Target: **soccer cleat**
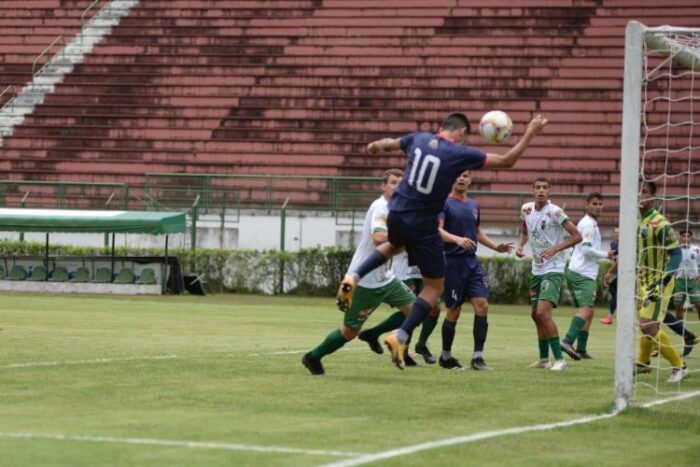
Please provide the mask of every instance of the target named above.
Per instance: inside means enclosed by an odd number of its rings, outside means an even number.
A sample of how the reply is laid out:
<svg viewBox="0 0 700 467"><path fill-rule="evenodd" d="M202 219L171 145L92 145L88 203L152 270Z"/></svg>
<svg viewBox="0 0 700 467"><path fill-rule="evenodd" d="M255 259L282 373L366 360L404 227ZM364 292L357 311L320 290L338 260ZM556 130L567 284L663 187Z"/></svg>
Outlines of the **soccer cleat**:
<svg viewBox="0 0 700 467"><path fill-rule="evenodd" d="M552 371L562 371L566 369L567 365L566 361L562 359L563 360L555 360L550 369Z"/></svg>
<svg viewBox="0 0 700 467"><path fill-rule="evenodd" d="M325 371L322 364L320 359L317 359L311 356L311 353L306 353L302 359L302 363L309 371L313 375L325 375Z"/></svg>
<svg viewBox="0 0 700 467"><path fill-rule="evenodd" d="M388 335L385 339L385 343L388 349L391 354L392 361L396 367L402 370L406 367L403 358L406 346L398 341L397 335L395 332Z"/></svg>
<svg viewBox="0 0 700 467"><path fill-rule="evenodd" d="M567 342L566 340L562 340L560 344L561 350L562 350L566 353L574 360L581 360L581 356L576 351L573 347L571 343Z"/></svg>
<svg viewBox="0 0 700 467"><path fill-rule="evenodd" d="M686 339L685 342L682 356L685 357L691 353L695 345L700 344L700 337L696 337L693 339Z"/></svg>
<svg viewBox="0 0 700 467"><path fill-rule="evenodd" d="M614 322L614 318L611 316L609 315L605 317L600 319L600 322L603 324L608 325L612 325Z"/></svg>
<svg viewBox="0 0 700 467"><path fill-rule="evenodd" d="M378 354L383 354L384 352L382 347L377 338L373 336L370 330L364 330L359 333L358 338L363 341L367 343L372 351Z"/></svg>
<svg viewBox="0 0 700 467"><path fill-rule="evenodd" d="M356 279L351 275L347 275L349 276L345 276L341 282L337 295L336 303L340 311L345 312L350 308L352 302L352 298L354 291L356 287Z"/></svg>
<svg viewBox="0 0 700 467"><path fill-rule="evenodd" d="M414 367L418 366L417 362L414 360L408 352L405 352L404 357L403 356L405 367Z"/></svg>
<svg viewBox="0 0 700 467"><path fill-rule="evenodd" d="M667 381L667 382L672 383L680 383L684 379L689 376L689 372L686 366L678 368L673 368L671 375Z"/></svg>
<svg viewBox="0 0 700 467"><path fill-rule="evenodd" d="M529 365L528 368L533 369L550 369L552 365L548 360L544 359L539 359Z"/></svg>
<svg viewBox="0 0 700 467"><path fill-rule="evenodd" d="M440 367L447 369L456 369L460 370L464 368L463 367L458 360L453 357L451 357L447 359L446 360L441 357L439 359L439 363Z"/></svg>
<svg viewBox="0 0 700 467"><path fill-rule="evenodd" d="M581 358L582 359L593 359L593 357L586 351L581 351L577 350L577 352Z"/></svg>
<svg viewBox="0 0 700 467"><path fill-rule="evenodd" d="M473 370L482 371L492 371L492 370L486 363L482 357L476 357L478 358L473 358L471 361L471 365L470 365Z"/></svg>
<svg viewBox="0 0 700 467"><path fill-rule="evenodd" d="M653 371L649 362L646 363L636 362L633 371L634 376L641 374L651 373Z"/></svg>
<svg viewBox="0 0 700 467"><path fill-rule="evenodd" d="M437 362L437 361L433 355L430 351L427 346L423 345L416 344L415 348L415 352L423 357L423 358L427 364L433 364Z"/></svg>

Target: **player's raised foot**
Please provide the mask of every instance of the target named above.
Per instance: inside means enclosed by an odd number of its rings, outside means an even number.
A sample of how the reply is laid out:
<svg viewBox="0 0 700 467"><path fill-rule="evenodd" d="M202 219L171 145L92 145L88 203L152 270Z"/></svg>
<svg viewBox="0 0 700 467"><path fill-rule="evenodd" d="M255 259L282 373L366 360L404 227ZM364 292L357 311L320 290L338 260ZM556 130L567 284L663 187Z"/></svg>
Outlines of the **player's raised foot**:
<svg viewBox="0 0 700 467"><path fill-rule="evenodd" d="M550 369L552 365L547 359L539 359L528 365L528 368L533 369Z"/></svg>
<svg viewBox="0 0 700 467"><path fill-rule="evenodd" d="M405 367L415 367L419 365L417 363L410 354L406 351L403 358Z"/></svg>
<svg viewBox="0 0 700 467"><path fill-rule="evenodd" d="M336 302L339 310L343 312L347 311L350 307L352 302L352 298L354 291L356 287L356 278L352 275L347 275L342 280L337 294L337 298Z"/></svg>
<svg viewBox="0 0 700 467"><path fill-rule="evenodd" d="M582 360L589 359L593 359L593 358L587 351L583 351L577 350L577 352L581 358Z"/></svg>
<svg viewBox="0 0 700 467"><path fill-rule="evenodd" d="M317 359L312 356L311 353L306 353L302 359L302 363L308 370L312 375L316 375L320 376L325 375L325 371L322 364L320 359Z"/></svg>
<svg viewBox="0 0 700 467"><path fill-rule="evenodd" d="M459 370L463 369L463 367L459 361L453 357L447 358L449 359L443 359L441 356L439 359L439 363L440 367L447 369L455 369Z"/></svg>
<svg viewBox="0 0 700 467"><path fill-rule="evenodd" d="M667 382L672 383L678 383L680 382L689 376L689 372L685 364L683 367L677 368L673 368L670 376Z"/></svg>
<svg viewBox="0 0 700 467"><path fill-rule="evenodd" d="M378 354L383 354L384 350L379 342L377 338L375 338L369 330L363 330L358 334L358 338L363 341L366 342L372 351Z"/></svg>
<svg viewBox="0 0 700 467"><path fill-rule="evenodd" d="M423 358L427 364L434 364L438 361L436 359L426 345L422 345L416 344L415 348L415 352L423 357Z"/></svg>
<svg viewBox="0 0 700 467"><path fill-rule="evenodd" d="M391 355L392 361L396 367L402 370L406 367L403 358L406 346L398 341L397 333L395 332L388 335L385 339L385 343Z"/></svg>
<svg viewBox="0 0 700 467"><path fill-rule="evenodd" d="M700 344L700 337L696 337L693 339L686 339L685 342L682 356L684 357L690 354L695 346L699 344Z"/></svg>
<svg viewBox="0 0 700 467"><path fill-rule="evenodd" d="M566 340L562 340L560 344L562 350L574 360L581 360L581 356L576 351L573 347L571 343L567 342Z"/></svg>
<svg viewBox="0 0 700 467"><path fill-rule="evenodd" d="M470 365L473 370L482 371L492 371L492 370L486 363L482 357L476 357L478 358L473 358L471 361L471 365Z"/></svg>
<svg viewBox="0 0 700 467"><path fill-rule="evenodd" d="M566 361L562 359L563 360L555 360L550 369L552 371L562 371L566 369L568 365L567 365Z"/></svg>
<svg viewBox="0 0 700 467"><path fill-rule="evenodd" d="M612 316L608 315L608 316L601 318L600 321L603 324L607 325L611 325L614 323L614 319Z"/></svg>
<svg viewBox="0 0 700 467"><path fill-rule="evenodd" d="M650 373L652 372L652 368L651 367L650 362L643 363L639 362L636 362L633 371L634 375Z"/></svg>

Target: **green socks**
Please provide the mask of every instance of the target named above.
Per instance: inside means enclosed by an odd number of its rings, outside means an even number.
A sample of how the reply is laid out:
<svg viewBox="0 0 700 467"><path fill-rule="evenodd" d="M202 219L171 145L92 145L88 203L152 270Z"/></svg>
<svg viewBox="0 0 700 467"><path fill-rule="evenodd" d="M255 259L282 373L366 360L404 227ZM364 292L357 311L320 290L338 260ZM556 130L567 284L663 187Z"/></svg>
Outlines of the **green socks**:
<svg viewBox="0 0 700 467"><path fill-rule="evenodd" d="M566 335L564 340L569 343L573 343L577 338L582 328L585 324L585 320L578 316L573 316L569 329Z"/></svg>
<svg viewBox="0 0 700 467"><path fill-rule="evenodd" d="M374 327L368 330L375 339L377 339L383 334L394 330L400 327L405 319L405 315L401 311L397 311L386 319L378 324Z"/></svg>
<svg viewBox="0 0 700 467"><path fill-rule="evenodd" d="M437 324L437 318L430 315L428 315L423 321L421 330L419 338L417 344L419 346L426 346L428 338L429 338Z"/></svg>
<svg viewBox="0 0 700 467"><path fill-rule="evenodd" d="M576 347L577 352L582 353L586 353L587 349L587 343L589 335L589 333L590 332L581 330L578 335L577 348Z"/></svg>
<svg viewBox="0 0 700 467"><path fill-rule="evenodd" d="M326 355L330 354L334 352L346 344L347 342L341 333L340 329L336 329L330 333L319 346L312 350L310 353L312 357L319 360Z"/></svg>
<svg viewBox="0 0 700 467"><path fill-rule="evenodd" d="M549 343L547 339L540 339L538 340L539 350L539 355L541 360L544 360L549 358Z"/></svg>
<svg viewBox="0 0 700 467"><path fill-rule="evenodd" d="M548 339L550 347L551 347L555 360L559 360L563 359L560 343L558 335L554 337Z"/></svg>

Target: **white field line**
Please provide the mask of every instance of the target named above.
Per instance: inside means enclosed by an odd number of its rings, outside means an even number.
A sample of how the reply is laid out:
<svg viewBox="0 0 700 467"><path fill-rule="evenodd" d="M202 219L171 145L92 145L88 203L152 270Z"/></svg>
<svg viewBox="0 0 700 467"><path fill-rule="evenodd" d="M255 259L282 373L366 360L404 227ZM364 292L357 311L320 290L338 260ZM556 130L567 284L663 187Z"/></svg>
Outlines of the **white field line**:
<svg viewBox="0 0 700 467"><path fill-rule="evenodd" d="M46 433L0 432L0 438L25 439L36 439L77 442L102 443L164 446L193 449L206 449L240 451L249 451L265 453L277 453L337 457L349 457L362 455L361 453L347 452L331 450L318 450L284 447L250 445L234 443L198 441L191 441L139 438L128 438L101 436L77 435Z"/></svg>
<svg viewBox="0 0 700 467"><path fill-rule="evenodd" d="M469 443L480 440L536 431L543 431L590 423L614 417L621 412L614 411L609 413L590 416L562 422L516 427L491 431L433 441L371 454L323 465L322 467L348 467L364 464L442 447ZM654 401L640 405L645 408L690 398L700 396L700 390L675 396L671 398Z"/></svg>
<svg viewBox="0 0 700 467"><path fill-rule="evenodd" d="M165 360L179 358L175 355L158 355L156 356L130 357L118 358L103 358L83 360L63 361L40 361L11 364L0 366L0 369L9 369L35 367L44 367L64 365L72 365L93 364L119 362L149 360Z"/></svg>

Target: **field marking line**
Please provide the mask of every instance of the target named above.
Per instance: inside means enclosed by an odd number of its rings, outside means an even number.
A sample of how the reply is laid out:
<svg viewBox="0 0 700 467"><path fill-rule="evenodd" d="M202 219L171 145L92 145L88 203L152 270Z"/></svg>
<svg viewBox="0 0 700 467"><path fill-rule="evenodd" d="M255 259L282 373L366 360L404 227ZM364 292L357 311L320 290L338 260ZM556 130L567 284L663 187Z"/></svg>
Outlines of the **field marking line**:
<svg viewBox="0 0 700 467"><path fill-rule="evenodd" d="M4 432L0 432L0 438L25 439L41 439L63 441L142 445L149 445L177 447L196 449L208 449L261 452L266 453L280 453L339 457L350 457L362 455L361 453L330 450L318 450L297 448L251 445L235 443L199 441L189 441L141 438L127 438L104 436L72 435L48 433Z"/></svg>
<svg viewBox="0 0 700 467"><path fill-rule="evenodd" d="M101 358L84 360L62 361L48 361L40 362L40 361L21 363L9 364L1 366L0 369L29 368L30 367L43 367L63 365L76 365L85 364L106 363L132 361L151 360L165 360L179 358L175 355L157 355L155 356L132 357L114 358Z"/></svg>
<svg viewBox="0 0 700 467"><path fill-rule="evenodd" d="M476 441L492 438L535 431L543 431L589 423L617 416L621 411L614 411L609 413L595 415L567 421L510 428L484 432L432 441L362 456L328 464L323 464L322 467L349 467L387 459L442 447L470 443ZM700 390L688 393L681 394L674 397L642 404L641 407L645 408L690 398L700 396Z"/></svg>

